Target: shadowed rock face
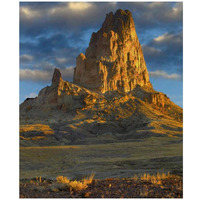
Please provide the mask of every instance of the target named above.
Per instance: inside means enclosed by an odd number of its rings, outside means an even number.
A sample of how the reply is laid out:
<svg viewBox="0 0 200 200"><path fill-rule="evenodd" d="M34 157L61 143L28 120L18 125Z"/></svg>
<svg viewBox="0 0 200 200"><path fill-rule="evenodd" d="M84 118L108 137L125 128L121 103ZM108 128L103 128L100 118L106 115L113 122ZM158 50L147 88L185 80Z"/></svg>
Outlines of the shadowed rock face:
<svg viewBox="0 0 200 200"><path fill-rule="evenodd" d="M78 84L87 88L104 93L108 91L112 91L117 90L126 92L130 91L134 89L136 85L152 87L150 82L148 73L142 50L142 49L137 36L134 23L131 12L127 10L125 11L119 9L114 15L112 12L107 15L101 29L96 33L92 34L89 46L86 51L85 55L82 53L77 57L76 66L74 73L74 83Z"/></svg>
<svg viewBox="0 0 200 200"><path fill-rule="evenodd" d="M61 80L62 82L62 77L60 72L59 69L55 68L54 73L52 79L52 84L58 84Z"/></svg>

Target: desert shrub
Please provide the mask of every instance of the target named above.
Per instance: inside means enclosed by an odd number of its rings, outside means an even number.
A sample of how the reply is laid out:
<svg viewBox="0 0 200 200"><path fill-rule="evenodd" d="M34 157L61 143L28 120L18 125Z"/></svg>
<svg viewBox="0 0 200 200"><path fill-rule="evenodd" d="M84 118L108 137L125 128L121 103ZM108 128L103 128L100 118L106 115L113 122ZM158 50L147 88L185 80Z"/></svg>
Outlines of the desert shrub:
<svg viewBox="0 0 200 200"><path fill-rule="evenodd" d="M87 183L79 181L75 181L77 180L73 181L70 181L68 185L70 190L72 189L73 190L77 190L75 191L86 189L88 187Z"/></svg>
<svg viewBox="0 0 200 200"><path fill-rule="evenodd" d="M59 175L56 179L58 183L68 184L70 181L67 177L60 176Z"/></svg>
<svg viewBox="0 0 200 200"><path fill-rule="evenodd" d="M88 185L92 183L94 176L94 174L91 174L89 177L85 178L84 178L80 181L74 180L74 181L67 178L68 177L59 176L56 178L57 182L58 183L62 185L57 185L63 189L63 188L68 189L71 191L72 190L76 190L76 191L85 189L89 186Z"/></svg>
<svg viewBox="0 0 200 200"><path fill-rule="evenodd" d="M82 182L84 182L86 184L91 184L95 175L96 174L91 174L90 176L83 179L82 178Z"/></svg>

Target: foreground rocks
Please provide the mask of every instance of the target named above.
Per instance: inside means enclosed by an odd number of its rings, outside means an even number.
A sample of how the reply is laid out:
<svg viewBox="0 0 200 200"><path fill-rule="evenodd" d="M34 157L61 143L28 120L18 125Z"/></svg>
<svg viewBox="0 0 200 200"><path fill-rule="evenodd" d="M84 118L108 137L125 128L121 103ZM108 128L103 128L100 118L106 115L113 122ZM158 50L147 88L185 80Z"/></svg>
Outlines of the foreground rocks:
<svg viewBox="0 0 200 200"><path fill-rule="evenodd" d="M29 181L22 181L20 184L20 198L183 198L183 189L182 178L174 175L174 176L167 178L163 180L153 182L149 180L139 180L132 178L116 179L110 178L102 180L94 180L86 189L80 190L72 190L62 189L58 187L56 181L46 180L44 179L40 182L35 180Z"/></svg>

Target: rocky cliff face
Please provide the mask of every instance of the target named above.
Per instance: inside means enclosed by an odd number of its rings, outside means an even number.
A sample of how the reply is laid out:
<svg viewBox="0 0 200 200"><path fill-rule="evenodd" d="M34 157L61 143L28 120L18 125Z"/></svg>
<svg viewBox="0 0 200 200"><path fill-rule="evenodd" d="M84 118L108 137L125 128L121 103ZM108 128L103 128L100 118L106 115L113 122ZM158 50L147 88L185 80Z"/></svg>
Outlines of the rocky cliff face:
<svg viewBox="0 0 200 200"><path fill-rule="evenodd" d="M142 49L137 36L133 19L130 11L117 10L115 14L111 13L107 14L106 18L103 24L101 29L96 33L92 34L89 46L86 51L85 56L82 52L77 58L76 67L74 73L74 83L76 83L87 88L102 92L103 93L110 91L116 90L128 92L134 89L136 85L145 86L143 85L151 86L147 69L143 54Z"/></svg>
<svg viewBox="0 0 200 200"><path fill-rule="evenodd" d="M39 109L46 112L52 110L58 110L67 111L79 108L83 108L86 106L104 101L105 97L99 94L77 85L63 80L60 71L56 68L53 75L51 85L44 88L39 92L38 97L34 98L29 98L23 103L21 107L21 111L25 111L30 110Z"/></svg>

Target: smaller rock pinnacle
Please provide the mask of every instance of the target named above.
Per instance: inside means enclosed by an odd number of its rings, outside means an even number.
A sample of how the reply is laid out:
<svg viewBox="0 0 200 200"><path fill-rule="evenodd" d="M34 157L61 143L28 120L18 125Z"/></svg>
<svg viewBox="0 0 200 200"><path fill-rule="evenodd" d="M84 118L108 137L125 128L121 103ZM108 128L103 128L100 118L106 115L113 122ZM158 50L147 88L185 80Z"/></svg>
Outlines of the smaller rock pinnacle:
<svg viewBox="0 0 200 200"><path fill-rule="evenodd" d="M52 83L59 83L62 79L61 73L59 69L55 68L52 80Z"/></svg>

